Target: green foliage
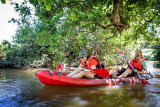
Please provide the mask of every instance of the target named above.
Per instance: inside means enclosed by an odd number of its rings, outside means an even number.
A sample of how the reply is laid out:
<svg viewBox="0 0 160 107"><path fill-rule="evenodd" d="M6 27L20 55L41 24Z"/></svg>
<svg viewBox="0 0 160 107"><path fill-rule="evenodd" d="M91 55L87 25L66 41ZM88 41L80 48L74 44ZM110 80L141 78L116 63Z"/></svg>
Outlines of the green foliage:
<svg viewBox="0 0 160 107"><path fill-rule="evenodd" d="M156 0L146 0L142 1L136 0L125 0L120 4L121 16L117 16L117 21L121 20L121 24L125 27L119 27L120 23L113 24L113 12L115 8L114 4L116 0L101 1L95 0L86 1L72 0L33 0L28 1L34 6L35 13L35 17L31 14L32 9L27 6L27 1L25 0L22 4L12 3L15 7L16 12L18 12L20 17L19 19L12 18L10 22L17 23L18 27L14 40L15 45L11 46L10 49L6 45L8 51L3 49L1 53L6 53L6 58L4 62L7 61L11 64L17 65L21 65L33 66L37 67L40 65L46 65L50 66L50 64L56 67L58 63L68 63L69 65L74 64L80 64L77 58L78 52L82 49L86 49L88 53L97 56L100 60L102 62L109 66L119 63L123 63L124 61L123 57L115 50L118 48L122 49L128 58L130 60L133 56L130 54L136 49L134 48L140 47L146 42L154 44L160 44L159 37L159 21L160 17L159 13L160 7L160 3ZM118 36L120 32L122 35ZM121 33L121 28L123 29Z"/></svg>
<svg viewBox="0 0 160 107"><path fill-rule="evenodd" d="M160 49L151 49L149 48L144 50L147 50L145 51L143 56L148 60L156 61L160 61Z"/></svg>
<svg viewBox="0 0 160 107"><path fill-rule="evenodd" d="M151 60L160 61L160 49L154 49L152 52L153 58L152 56Z"/></svg>
<svg viewBox="0 0 160 107"><path fill-rule="evenodd" d="M4 41L0 46L4 48L1 48L0 54L2 55L3 53L3 57L0 60L0 67L35 67L50 66L49 64L51 63L50 58L49 60L48 54L43 54L46 53L47 49L47 48L41 46L35 45L37 44L31 45L29 44L31 43L25 44L27 43L22 43L11 45L9 47L5 44L4 43L3 45ZM4 54L2 50L4 50L5 53Z"/></svg>
<svg viewBox="0 0 160 107"><path fill-rule="evenodd" d="M1 0L1 3L5 4L7 2L5 0Z"/></svg>

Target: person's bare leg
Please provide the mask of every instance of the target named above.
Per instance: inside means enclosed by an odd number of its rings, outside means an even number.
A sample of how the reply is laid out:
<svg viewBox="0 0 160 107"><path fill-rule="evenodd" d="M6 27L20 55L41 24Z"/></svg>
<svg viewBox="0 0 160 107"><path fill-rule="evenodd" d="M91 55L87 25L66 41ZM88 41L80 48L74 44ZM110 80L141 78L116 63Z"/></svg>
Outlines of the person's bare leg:
<svg viewBox="0 0 160 107"><path fill-rule="evenodd" d="M84 71L82 71L78 73L70 77L77 78L82 78L84 75Z"/></svg>
<svg viewBox="0 0 160 107"><path fill-rule="evenodd" d="M128 69L117 78L122 78L126 77L132 73L133 72L129 69Z"/></svg>
<svg viewBox="0 0 160 107"><path fill-rule="evenodd" d="M121 71L122 67L117 65L118 66L115 66L111 71L110 69L109 75L113 75L111 74L118 72L116 71Z"/></svg>
<svg viewBox="0 0 160 107"><path fill-rule="evenodd" d="M84 76L89 79L94 79L94 75L97 75L95 73L89 72L85 72Z"/></svg>
<svg viewBox="0 0 160 107"><path fill-rule="evenodd" d="M70 77L74 75L75 75L81 71L78 67L76 70L72 72L65 76Z"/></svg>
<svg viewBox="0 0 160 107"><path fill-rule="evenodd" d="M86 78L93 79L94 79L94 75L96 75L94 73L85 71L80 71L82 72L75 74L77 75L71 76L74 78L82 78L84 75Z"/></svg>

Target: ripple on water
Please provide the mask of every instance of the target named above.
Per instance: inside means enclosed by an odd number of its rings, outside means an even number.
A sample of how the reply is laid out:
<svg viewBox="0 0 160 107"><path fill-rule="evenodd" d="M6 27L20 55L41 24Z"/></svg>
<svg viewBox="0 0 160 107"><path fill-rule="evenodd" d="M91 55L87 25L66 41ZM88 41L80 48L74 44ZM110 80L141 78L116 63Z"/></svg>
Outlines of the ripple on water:
<svg viewBox="0 0 160 107"><path fill-rule="evenodd" d="M160 78L160 70L158 70L160 69L156 70L153 72L154 76L154 78L148 80L151 85L147 85L146 88L147 93L146 94L146 106L148 107L152 106L153 107L160 107L160 102L159 104L160 98L160 82L159 84Z"/></svg>
<svg viewBox="0 0 160 107"><path fill-rule="evenodd" d="M146 107L160 107L160 102L159 104L160 98L160 92L159 95L155 92L154 91L152 92L148 92L146 96ZM154 92L154 93L153 94L153 92Z"/></svg>
<svg viewBox="0 0 160 107"><path fill-rule="evenodd" d="M6 82L4 83L8 82L12 82L14 80L12 79L7 79L3 80L0 80L0 83L3 83Z"/></svg>
<svg viewBox="0 0 160 107"><path fill-rule="evenodd" d="M1 80L0 88L1 86L0 91L0 106L2 105L9 106L9 104L15 104L16 106L17 102L21 102L21 101L25 100L25 98L22 93L27 93L25 94L30 95L30 91L26 88L27 85L28 84L20 80L3 80L2 82ZM6 83L7 81L7 85ZM9 102L11 103L8 103Z"/></svg>
<svg viewBox="0 0 160 107"><path fill-rule="evenodd" d="M155 74L154 77L156 78L160 78L160 74Z"/></svg>

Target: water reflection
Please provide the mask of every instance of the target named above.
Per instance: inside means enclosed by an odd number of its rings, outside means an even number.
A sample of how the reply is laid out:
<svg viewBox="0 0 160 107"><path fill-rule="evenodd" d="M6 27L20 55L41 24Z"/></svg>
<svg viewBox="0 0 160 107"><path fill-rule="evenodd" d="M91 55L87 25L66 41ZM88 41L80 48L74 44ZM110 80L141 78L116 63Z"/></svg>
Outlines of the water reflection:
<svg viewBox="0 0 160 107"><path fill-rule="evenodd" d="M146 93L145 88L146 87L141 84L135 84L133 85L122 85L110 86L92 87L64 87L50 86L46 86L41 89L38 93L38 98L39 98L41 102L52 100L57 101L59 100L63 102L60 103L61 106L70 106L72 105L80 107L84 106L87 107L93 106L94 107L103 107L104 105L113 106L119 106L120 104L123 106L130 106L128 105L136 106L140 106L145 104L147 102L143 101L146 97Z"/></svg>
<svg viewBox="0 0 160 107"><path fill-rule="evenodd" d="M38 93L38 98L39 98L41 102L50 101L60 101L59 104L59 105L64 106L68 106L66 105L70 106L73 105L77 107L82 107L88 105L89 101L87 100L82 98L82 97L85 93L88 97L86 98L88 99L89 96L93 94L95 94L99 91L97 91L97 87L67 87L51 86L44 86Z"/></svg>
<svg viewBox="0 0 160 107"><path fill-rule="evenodd" d="M132 84L126 84L110 86L78 87L69 87L49 86L45 86L39 82L35 75L34 76L34 71L36 71L36 69L24 70L5 69L0 69L0 106L4 107L15 106L21 107L22 106L41 106L62 107L116 107L136 107L134 106L143 107L149 107L151 106L156 107L160 107L160 82L159 84L160 78L160 69L158 68L154 69L156 68L150 66L149 71L154 75L153 79L147 80L152 84L150 85L143 85L138 83Z"/></svg>
<svg viewBox="0 0 160 107"><path fill-rule="evenodd" d="M147 68L150 70L157 70L155 69L160 68L160 62L158 61L147 61Z"/></svg>
<svg viewBox="0 0 160 107"><path fill-rule="evenodd" d="M80 90L78 88L66 87L52 86L44 86L38 93L38 98L41 100L49 100L55 98L63 97L67 96L74 95L74 93L78 93Z"/></svg>

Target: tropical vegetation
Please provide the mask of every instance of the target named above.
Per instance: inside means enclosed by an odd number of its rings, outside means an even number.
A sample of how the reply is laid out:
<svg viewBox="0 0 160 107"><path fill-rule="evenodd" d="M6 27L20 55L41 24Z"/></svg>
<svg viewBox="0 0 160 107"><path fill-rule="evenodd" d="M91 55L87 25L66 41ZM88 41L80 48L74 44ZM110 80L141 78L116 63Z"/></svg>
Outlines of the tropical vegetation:
<svg viewBox="0 0 160 107"><path fill-rule="evenodd" d="M55 66L59 63L65 63L69 65L76 65L79 63L77 58L78 52L82 49L87 49L88 54L92 54L96 56L107 66L113 65L118 63L123 65L124 61L121 55L119 55L116 49L119 48L123 50L128 59L132 58L134 54L132 54L136 48L144 48L145 44L160 45L160 26L160 1L158 0L57 0L59 1L51 0L28 0L30 1L24 0L21 4L11 1L11 4L14 5L16 12L20 14L18 19L13 18L9 21L18 25L18 28L14 37L13 44L6 41L3 41L0 46L1 46L0 55L1 53L1 59L0 66L23 66L28 67L51 66ZM155 60L160 60L159 50L153 50L153 57L145 56L150 59ZM1 0L1 4L5 5L6 0ZM29 3L34 6L30 7L26 4Z"/></svg>

